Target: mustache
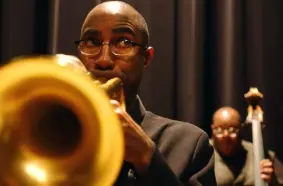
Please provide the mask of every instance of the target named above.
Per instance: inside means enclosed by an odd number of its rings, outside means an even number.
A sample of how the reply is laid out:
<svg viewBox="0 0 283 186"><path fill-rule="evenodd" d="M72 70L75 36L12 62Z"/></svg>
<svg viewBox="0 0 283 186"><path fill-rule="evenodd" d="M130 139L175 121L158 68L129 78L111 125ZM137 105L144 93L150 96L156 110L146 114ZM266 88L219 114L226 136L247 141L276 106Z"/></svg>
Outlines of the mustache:
<svg viewBox="0 0 283 186"><path fill-rule="evenodd" d="M111 79L117 77L121 79L123 82L126 78L126 74L122 72L119 72L111 70L95 70L97 69L89 71L92 77L95 79L98 78L96 79L102 78Z"/></svg>

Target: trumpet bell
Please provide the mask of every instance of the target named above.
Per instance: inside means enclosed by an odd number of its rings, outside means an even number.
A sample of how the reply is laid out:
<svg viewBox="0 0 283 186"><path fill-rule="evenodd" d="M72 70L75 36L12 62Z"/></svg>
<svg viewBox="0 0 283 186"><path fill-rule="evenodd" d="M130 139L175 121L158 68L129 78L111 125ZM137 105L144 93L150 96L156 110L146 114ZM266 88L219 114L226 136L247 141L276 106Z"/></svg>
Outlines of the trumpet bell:
<svg viewBox="0 0 283 186"><path fill-rule="evenodd" d="M108 186L113 184L118 176L123 162L124 148L123 134L119 119L114 112L107 95L102 89L94 85L93 80L88 76L73 72L58 65L58 58L36 58L18 59L0 69L0 165L0 185L23 186L57 186L61 185L72 186Z"/></svg>

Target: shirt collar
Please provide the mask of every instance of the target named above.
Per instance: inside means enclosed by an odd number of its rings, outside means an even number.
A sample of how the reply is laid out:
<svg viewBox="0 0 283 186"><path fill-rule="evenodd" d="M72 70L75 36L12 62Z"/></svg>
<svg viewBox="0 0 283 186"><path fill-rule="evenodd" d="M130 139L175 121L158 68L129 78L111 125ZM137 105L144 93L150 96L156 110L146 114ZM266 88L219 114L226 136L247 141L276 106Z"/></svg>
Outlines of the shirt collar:
<svg viewBox="0 0 283 186"><path fill-rule="evenodd" d="M146 113L146 110L141 100L138 95L137 96L133 104L130 108L127 108L127 111L129 115L133 118L136 123L140 125Z"/></svg>

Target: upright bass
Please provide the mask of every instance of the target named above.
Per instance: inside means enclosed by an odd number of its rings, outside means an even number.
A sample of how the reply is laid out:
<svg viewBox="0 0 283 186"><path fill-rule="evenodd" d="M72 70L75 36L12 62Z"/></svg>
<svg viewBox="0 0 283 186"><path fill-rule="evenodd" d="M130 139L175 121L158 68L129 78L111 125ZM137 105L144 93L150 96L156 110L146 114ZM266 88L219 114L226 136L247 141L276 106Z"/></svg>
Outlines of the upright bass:
<svg viewBox="0 0 283 186"><path fill-rule="evenodd" d="M261 177L260 165L260 161L264 159L264 153L263 144L262 131L263 115L263 111L259 103L262 99L264 95L260 93L257 88L250 88L249 92L247 92L244 96L246 100L248 103L248 115L247 113L246 123L248 123L252 125L252 137L253 141L254 161L254 181L255 179L254 185L257 186L266 186L268 185Z"/></svg>

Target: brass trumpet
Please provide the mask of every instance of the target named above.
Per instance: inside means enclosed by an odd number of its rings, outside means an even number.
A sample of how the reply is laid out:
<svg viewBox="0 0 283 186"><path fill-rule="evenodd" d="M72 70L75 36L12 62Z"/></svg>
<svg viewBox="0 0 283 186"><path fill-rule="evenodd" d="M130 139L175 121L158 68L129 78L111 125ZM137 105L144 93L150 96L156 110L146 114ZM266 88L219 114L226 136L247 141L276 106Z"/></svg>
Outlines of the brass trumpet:
<svg viewBox="0 0 283 186"><path fill-rule="evenodd" d="M121 88L121 80L117 78L110 80L107 84L96 85L79 60L75 57L63 55L14 59L0 70L0 170L0 185L15 186L97 186L108 186L114 183L120 171L123 161L124 149L123 132L118 118L109 102L111 95L117 96L114 91L120 92L118 101L124 100Z"/></svg>

